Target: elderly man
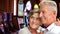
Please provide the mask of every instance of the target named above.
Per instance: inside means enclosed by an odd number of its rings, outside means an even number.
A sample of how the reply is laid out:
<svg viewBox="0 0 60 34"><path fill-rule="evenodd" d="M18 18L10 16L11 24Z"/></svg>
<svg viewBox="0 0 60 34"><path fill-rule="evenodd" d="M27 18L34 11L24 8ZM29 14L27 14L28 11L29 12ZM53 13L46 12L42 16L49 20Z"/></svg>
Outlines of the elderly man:
<svg viewBox="0 0 60 34"><path fill-rule="evenodd" d="M60 26L59 26L55 24L58 24L56 19L57 13L57 6L55 2L53 1L43 1L45 2L40 3L40 16L39 14L41 21L42 22L40 23L45 24L43 25L47 27L45 31L44 30L44 34L60 34Z"/></svg>

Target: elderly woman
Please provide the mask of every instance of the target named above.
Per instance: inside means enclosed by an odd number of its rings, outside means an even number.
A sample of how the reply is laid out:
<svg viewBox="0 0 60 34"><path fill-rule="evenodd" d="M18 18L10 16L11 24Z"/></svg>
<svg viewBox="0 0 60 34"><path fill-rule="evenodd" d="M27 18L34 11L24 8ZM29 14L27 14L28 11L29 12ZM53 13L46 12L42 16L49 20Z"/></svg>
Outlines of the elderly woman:
<svg viewBox="0 0 60 34"><path fill-rule="evenodd" d="M40 24L39 14L39 10L32 10L29 14L28 18L29 24L29 26L24 28L20 30L19 30L18 34L40 34L40 31L39 33L40 29L39 26L40 28L41 22ZM38 30L39 27L39 31Z"/></svg>

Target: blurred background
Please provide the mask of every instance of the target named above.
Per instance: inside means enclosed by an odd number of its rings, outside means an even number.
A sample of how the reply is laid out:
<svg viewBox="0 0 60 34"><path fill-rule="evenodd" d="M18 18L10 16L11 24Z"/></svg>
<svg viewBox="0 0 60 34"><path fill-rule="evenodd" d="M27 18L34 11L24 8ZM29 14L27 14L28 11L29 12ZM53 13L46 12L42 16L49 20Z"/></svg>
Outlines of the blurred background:
<svg viewBox="0 0 60 34"><path fill-rule="evenodd" d="M8 34L14 34L12 33L16 34L18 31L19 30L29 25L28 20L28 16L29 12L35 8L39 8L39 3L45 1L55 1L57 3L58 15L57 13L58 16L56 17L60 19L60 1L58 0L0 0L0 33L1 33L5 34L3 33Z"/></svg>

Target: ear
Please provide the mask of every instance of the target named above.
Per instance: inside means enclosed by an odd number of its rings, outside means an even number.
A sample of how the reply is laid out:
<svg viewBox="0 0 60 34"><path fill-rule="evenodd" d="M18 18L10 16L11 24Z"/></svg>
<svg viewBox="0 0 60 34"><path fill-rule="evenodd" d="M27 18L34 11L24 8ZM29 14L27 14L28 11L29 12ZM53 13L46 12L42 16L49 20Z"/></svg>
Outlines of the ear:
<svg viewBox="0 0 60 34"><path fill-rule="evenodd" d="M56 11L53 11L54 16L56 16Z"/></svg>

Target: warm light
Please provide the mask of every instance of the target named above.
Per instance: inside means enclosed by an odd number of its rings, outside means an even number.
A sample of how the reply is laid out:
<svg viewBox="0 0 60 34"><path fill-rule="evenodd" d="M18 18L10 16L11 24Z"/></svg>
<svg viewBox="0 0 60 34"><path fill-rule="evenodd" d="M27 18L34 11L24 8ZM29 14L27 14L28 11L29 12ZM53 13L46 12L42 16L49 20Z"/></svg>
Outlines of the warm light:
<svg viewBox="0 0 60 34"><path fill-rule="evenodd" d="M37 4L35 4L34 6L34 10L36 8L39 8Z"/></svg>

